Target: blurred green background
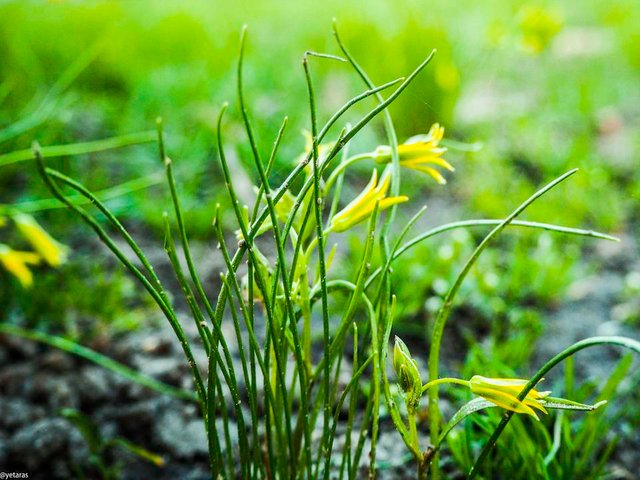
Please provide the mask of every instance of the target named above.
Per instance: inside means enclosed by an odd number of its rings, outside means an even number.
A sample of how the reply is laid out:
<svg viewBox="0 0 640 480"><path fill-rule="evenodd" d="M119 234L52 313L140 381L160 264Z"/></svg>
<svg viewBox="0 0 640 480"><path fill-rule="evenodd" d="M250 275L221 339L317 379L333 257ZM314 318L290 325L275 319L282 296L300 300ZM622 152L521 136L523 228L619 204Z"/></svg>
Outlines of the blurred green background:
<svg viewBox="0 0 640 480"><path fill-rule="evenodd" d="M446 156L457 168L444 189L413 172L404 173L403 186L413 199L406 212L429 203L424 226L453 219L504 216L539 186L574 166L582 172L529 209L526 218L634 236L638 230L640 115L640 10L634 0L541 2L356 1L352 2L172 1L153 2L139 0L122 2L0 1L0 154L27 148L35 138L44 146L97 139L153 129L156 116L164 117L169 154L178 167L190 232L194 238L211 243L210 221L215 202L226 201L215 156L214 122L222 101L232 102L224 132L228 149L239 165L250 160L235 101L235 68L240 28L249 24L245 82L261 150L266 157L283 117L288 114L289 125L273 176L282 179L305 146L301 130L310 127L301 59L304 50L338 53L330 28L335 16L345 42L378 84L406 75L435 47L438 55L391 109L400 140L425 131L436 121L445 126L447 139L483 143L481 151L471 154L452 151ZM102 252L92 234L61 209L45 209L35 216L55 237L74 248L69 262L57 271L37 270L35 289L25 292L5 273L0 273L0 319L11 319L78 332L77 321L96 320L114 328L133 328L142 321L147 304L137 296L131 282ZM522 234L488 258L464 299L488 315L504 314L514 306L548 306L557 301L572 278L594 267L580 253L588 242ZM397 275L412 279L408 292L399 291L404 318L428 318L444 286L473 243L472 236L418 248ZM160 171L156 146L152 143L99 153L55 159L52 164L97 190ZM112 199L108 204L150 244L161 246L161 212L168 204L163 184ZM313 65L321 120L365 88L346 64L314 58ZM49 198L30 161L0 166L0 202L4 207ZM380 119L355 139L350 151L368 151L385 140ZM368 176L369 165L348 176L353 193ZM0 241L18 246L21 240L7 227L0 229ZM365 102L347 116L353 123L373 105ZM96 300L74 298L75 290L97 291ZM69 294L49 295L50 286L62 284Z"/></svg>

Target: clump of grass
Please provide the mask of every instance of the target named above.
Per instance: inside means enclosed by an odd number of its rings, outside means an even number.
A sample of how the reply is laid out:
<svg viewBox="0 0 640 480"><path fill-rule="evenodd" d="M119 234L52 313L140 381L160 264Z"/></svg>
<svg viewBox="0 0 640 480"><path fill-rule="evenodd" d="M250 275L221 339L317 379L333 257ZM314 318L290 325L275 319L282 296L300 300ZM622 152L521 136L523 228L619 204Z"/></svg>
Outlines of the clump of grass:
<svg viewBox="0 0 640 480"><path fill-rule="evenodd" d="M236 179L226 160L223 137L225 103L217 121L218 155L232 211L219 208L214 212L212 234L226 266L216 300L208 295L199 275L197 259L192 256L172 160L164 148L162 122L158 120L158 144L173 206L173 214L164 213L166 250L189 307L200 342L209 358L206 372L198 367L188 338L167 292L141 248L110 210L89 189L60 172L46 167L40 146L33 145L39 171L53 195L88 224L125 267L135 276L164 314L181 345L192 375L207 434L212 478L328 478L334 473L356 479L367 437L370 441L368 477L376 475L376 451L382 402L415 460L419 477L439 477L439 449L448 432L465 417L485 408L498 406L508 410L469 474L474 476L514 412L534 417L550 408L592 410L598 407L558 398L534 389L546 372L578 350L601 344L621 345L640 352L639 342L620 338L588 338L556 356L529 380L487 378L476 375L470 379L440 378L439 363L444 328L462 282L491 241L509 226L609 239L613 237L591 231L516 220L529 205L575 173L574 169L547 184L503 219L466 220L441 226L404 241L424 208L399 230L395 219L396 208L413 200L402 194L401 179L404 168L425 173L439 184L446 183L445 172L453 170L440 143L445 131L437 124L427 133L399 144L388 107L433 59L433 52L406 77L376 87L333 31L343 57L306 51L302 61L308 90L310 141L306 152L281 184L273 186L271 173L287 124L285 118L268 157L264 159L253 129L242 81L246 29L242 33L238 66L238 103L259 184L253 206L241 205L236 190ZM447 231L473 227L493 227L465 264L445 298L434 325L429 347L429 380L425 384L408 348L398 339L392 355L400 389L393 387L386 375L396 302L390 274L391 266L410 246ZM348 62L368 88L335 112L322 126L318 121L310 62L320 60ZM329 243L335 234L353 230L362 235L361 256L350 277L337 278L329 271L336 248ZM370 153L349 155L349 142L381 113L389 141ZM465 405L443 428L438 387L444 382L468 389L478 397ZM370 182L354 200L341 194L345 171L356 162L374 160ZM139 264L126 255L106 229L80 203L67 196L62 185L91 202L132 250ZM371 97L377 104L353 126L346 125L330 143L326 136L352 106ZM428 392L431 445L419 445L417 418L422 396ZM334 441L341 410L348 398L346 447L335 453ZM338 378L347 345L353 345L352 377L345 386ZM222 227L222 216L235 218L239 244L232 250ZM221 327L226 318L232 321L240 361L238 365ZM315 319L322 325L319 341L312 331ZM232 443L230 429L235 423L239 445ZM176 232L184 259L185 272L174 239ZM399 408L399 399L406 403L406 413ZM386 99L381 93L393 87ZM379 264L372 264L374 250ZM246 272L240 268L246 259Z"/></svg>

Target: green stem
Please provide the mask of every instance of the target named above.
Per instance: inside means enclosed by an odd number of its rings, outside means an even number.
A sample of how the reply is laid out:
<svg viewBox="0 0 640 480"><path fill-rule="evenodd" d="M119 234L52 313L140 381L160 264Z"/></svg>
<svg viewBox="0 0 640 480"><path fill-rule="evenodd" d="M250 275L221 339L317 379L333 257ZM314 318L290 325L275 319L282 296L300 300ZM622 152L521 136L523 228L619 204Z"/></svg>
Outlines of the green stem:
<svg viewBox="0 0 640 480"><path fill-rule="evenodd" d="M322 208L324 204L324 198L320 183L321 176L319 164L315 96L309 68L307 53L303 58L303 66L308 90L312 135L312 161L313 183L313 204L315 216L321 291L321 304L323 324L323 344L325 352L329 349L330 343L328 304L325 256L325 247L323 227ZM331 362L326 362L324 372L323 432L321 446L321 450L324 455L325 462L324 475L325 480L329 480L331 454L329 440L329 426L331 410L330 389ZM301 390L303 397L305 390Z"/></svg>
<svg viewBox="0 0 640 480"><path fill-rule="evenodd" d="M162 394L185 400L193 401L197 401L197 397L192 392L177 388L146 376L104 355L65 338L34 330L25 329L6 323L0 323L0 333L12 335L49 345L82 358L124 377L131 381Z"/></svg>
<svg viewBox="0 0 640 480"><path fill-rule="evenodd" d="M93 192L92 195L101 202L120 197L124 195L156 185L162 182L164 176L160 171L152 174L136 178L111 187ZM30 213L63 208L67 207L56 198L47 198L10 204L0 204L0 214ZM65 197L72 203L76 205L82 205L91 203L90 199L83 195L69 195Z"/></svg>

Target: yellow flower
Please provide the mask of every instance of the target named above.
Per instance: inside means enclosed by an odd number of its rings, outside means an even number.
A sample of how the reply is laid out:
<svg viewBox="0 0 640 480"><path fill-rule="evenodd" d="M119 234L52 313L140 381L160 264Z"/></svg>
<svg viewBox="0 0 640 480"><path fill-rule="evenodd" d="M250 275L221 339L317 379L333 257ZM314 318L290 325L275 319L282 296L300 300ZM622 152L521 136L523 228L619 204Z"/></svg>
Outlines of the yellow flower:
<svg viewBox="0 0 640 480"><path fill-rule="evenodd" d="M38 224L34 218L29 215L23 214L18 214L12 217L20 232L25 238L47 263L54 267L58 266L66 261L67 253L67 247L61 244L54 239Z"/></svg>
<svg viewBox="0 0 640 480"><path fill-rule="evenodd" d="M400 165L407 168L426 173L436 180L440 184L446 184L446 180L443 176L434 166L438 166L452 172L455 170L453 166L441 156L447 151L446 147L438 146L444 135L444 128L437 123L431 126L431 128L428 134L424 135L419 135L412 137L402 144L398 145L398 153ZM378 147L372 154L375 162L385 164L391 162L392 155L390 146L383 145Z"/></svg>
<svg viewBox="0 0 640 480"><path fill-rule="evenodd" d="M36 253L16 251L3 244L0 244L0 262L6 271L15 276L23 287L26 288L30 287L33 283L33 276L27 265L34 265L40 263L40 258Z"/></svg>
<svg viewBox="0 0 640 480"><path fill-rule="evenodd" d="M470 389L473 393L501 407L518 413L522 413L530 415L538 419L534 409L547 413L546 409L544 408L545 398L550 395L551 391L539 392L534 389L530 390L521 402L517 397L529 380L521 379L487 378L479 375L474 375L469 382Z"/></svg>
<svg viewBox="0 0 640 480"><path fill-rule="evenodd" d="M387 197L386 195L390 184L390 176L388 173L383 175L378 185L377 170L374 169L370 182L360 194L360 195L334 216L331 220L329 229L335 232L342 232L367 219L372 213L377 202L379 202L379 212L393 205L408 201L408 196Z"/></svg>

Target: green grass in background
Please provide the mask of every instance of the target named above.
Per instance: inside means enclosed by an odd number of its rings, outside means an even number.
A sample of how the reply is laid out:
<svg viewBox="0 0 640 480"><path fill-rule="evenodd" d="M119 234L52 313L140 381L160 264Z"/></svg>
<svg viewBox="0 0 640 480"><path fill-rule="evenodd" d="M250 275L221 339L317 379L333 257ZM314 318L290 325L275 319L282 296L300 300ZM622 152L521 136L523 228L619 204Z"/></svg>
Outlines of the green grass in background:
<svg viewBox="0 0 640 480"><path fill-rule="evenodd" d="M174 158L193 235L209 239L212 207L221 198L220 173L213 161L213 121L222 102L233 98L239 27L246 22L251 27L245 78L261 150L267 152L283 117L289 115L289 127L274 171L275 178L285 173L305 145L300 131L309 126L303 104L306 95L300 58L306 49L336 53L329 25L336 16L349 46L379 84L409 72L433 47L438 49L436 60L391 108L401 139L426 130L436 120L446 125L448 138L484 142L484 148L476 154L448 153L458 172L450 177L450 188L420 187L422 179L404 175L404 188L418 205L438 200L424 218L500 217L541 183L575 165L583 171L561 189L530 209L529 218L616 231L635 229L640 180L636 165L640 134L634 126L640 116L640 60L636 46L640 13L629 0L576 2L529 2L519 6L503 0L486 2L337 2L322 2L60 2L3 2L0 13L4 19L0 42L0 128L38 112L48 113L32 128L0 145L1 153L29 147L34 137L44 145L91 140L150 129L158 114L166 118L168 151ZM53 165L83 179L94 191L159 170L155 146L151 144L114 151L58 159ZM314 62L321 119L362 89L344 65L321 59ZM117 212L160 233L158 209L168 207L165 190L154 187L110 202ZM0 177L1 203L35 200L46 196L31 164L23 163L3 167ZM232 102L226 136L232 146L229 156L238 169L248 159L248 145L239 127L237 107ZM43 213L42 219L54 235L69 243L65 211ZM67 87L50 98L45 95L79 58L85 56L87 65ZM382 140L380 121L351 148L369 150ZM503 262L518 267L537 246L533 245ZM557 257L567 248L564 241L553 243L549 255ZM432 288L431 275L422 275L425 289ZM368 107L364 104L351 115L354 119ZM524 281L516 281L513 290L528 284ZM248 177L245 190L258 179ZM536 294L549 297L542 285Z"/></svg>

